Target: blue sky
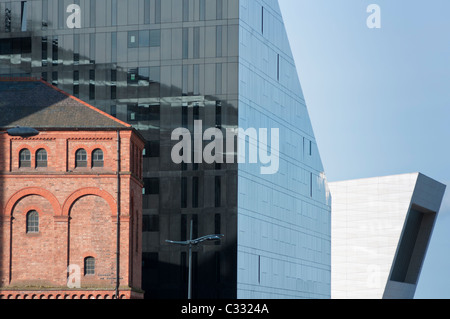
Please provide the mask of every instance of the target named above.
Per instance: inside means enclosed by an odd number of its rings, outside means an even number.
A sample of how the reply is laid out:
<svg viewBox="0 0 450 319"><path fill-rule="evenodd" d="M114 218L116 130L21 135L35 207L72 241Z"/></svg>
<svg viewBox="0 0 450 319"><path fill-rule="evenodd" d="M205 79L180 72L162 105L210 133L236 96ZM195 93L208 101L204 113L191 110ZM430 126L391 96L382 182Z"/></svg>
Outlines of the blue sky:
<svg viewBox="0 0 450 319"><path fill-rule="evenodd" d="M448 186L420 278L416 298L450 298L450 78L450 0L409 1L375 0L279 0L294 57L328 180L333 181L408 173L420 172ZM366 22L368 17L367 8L370 4L377 4L381 10L381 29L368 29Z"/></svg>

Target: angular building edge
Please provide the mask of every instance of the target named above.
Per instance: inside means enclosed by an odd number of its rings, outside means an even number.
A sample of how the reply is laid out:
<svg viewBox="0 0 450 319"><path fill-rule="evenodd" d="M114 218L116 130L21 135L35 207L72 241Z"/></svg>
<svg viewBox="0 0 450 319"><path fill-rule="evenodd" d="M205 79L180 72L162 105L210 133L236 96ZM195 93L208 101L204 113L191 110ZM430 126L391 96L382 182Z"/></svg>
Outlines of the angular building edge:
<svg viewBox="0 0 450 319"><path fill-rule="evenodd" d="M333 240L332 255L332 298L339 299L413 299L424 261L445 191L445 185L420 173L413 173L329 183L333 198L332 217ZM354 248L360 248L356 263Z"/></svg>
<svg viewBox="0 0 450 319"><path fill-rule="evenodd" d="M396 253L393 261L389 279L386 284L383 299L413 299L416 291L423 265L434 229L446 189L445 185L421 173L417 173L417 179L411 200L410 205ZM404 263L409 259L409 263Z"/></svg>

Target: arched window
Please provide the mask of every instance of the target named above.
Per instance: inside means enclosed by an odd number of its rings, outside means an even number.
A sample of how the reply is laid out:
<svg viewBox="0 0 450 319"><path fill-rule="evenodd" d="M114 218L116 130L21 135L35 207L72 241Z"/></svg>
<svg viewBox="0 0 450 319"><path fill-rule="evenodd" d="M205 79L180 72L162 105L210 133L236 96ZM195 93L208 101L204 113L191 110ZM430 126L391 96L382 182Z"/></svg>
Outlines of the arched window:
<svg viewBox="0 0 450 319"><path fill-rule="evenodd" d="M31 153L28 149L24 149L20 151L19 156L19 167L31 167Z"/></svg>
<svg viewBox="0 0 450 319"><path fill-rule="evenodd" d="M47 151L44 149L39 149L36 153L36 167L47 167Z"/></svg>
<svg viewBox="0 0 450 319"><path fill-rule="evenodd" d="M103 167L104 165L104 158L103 151L100 149L95 149L92 154L92 167Z"/></svg>
<svg viewBox="0 0 450 319"><path fill-rule="evenodd" d="M84 260L84 275L94 275L95 273L95 258L93 257L86 257Z"/></svg>
<svg viewBox="0 0 450 319"><path fill-rule="evenodd" d="M26 217L26 232L29 233L38 233L39 231L39 214L34 210L33 210L29 212L28 213Z"/></svg>
<svg viewBox="0 0 450 319"><path fill-rule="evenodd" d="M75 167L87 167L87 154L86 150L82 149L78 149L80 150L77 150L76 155Z"/></svg>

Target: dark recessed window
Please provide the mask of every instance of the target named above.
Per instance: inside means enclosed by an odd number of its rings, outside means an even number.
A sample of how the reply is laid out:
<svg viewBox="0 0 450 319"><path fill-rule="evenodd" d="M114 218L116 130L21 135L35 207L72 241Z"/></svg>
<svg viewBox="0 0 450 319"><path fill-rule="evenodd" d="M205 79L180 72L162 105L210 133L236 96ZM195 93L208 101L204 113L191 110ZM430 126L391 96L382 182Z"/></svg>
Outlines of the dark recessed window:
<svg viewBox="0 0 450 319"><path fill-rule="evenodd" d="M214 223L215 234L221 234L221 215L219 214L215 214L215 225ZM220 242L216 240L215 245L220 245Z"/></svg>
<svg viewBox="0 0 450 319"><path fill-rule="evenodd" d="M90 33L89 36L89 63L91 64L95 64L96 46L96 34L94 33Z"/></svg>
<svg viewBox="0 0 450 319"><path fill-rule="evenodd" d="M74 53L74 58L73 56L74 62L74 64L77 65L79 64L80 58L80 54L78 53Z"/></svg>
<svg viewBox="0 0 450 319"><path fill-rule="evenodd" d="M101 149L97 149L93 151L92 156L92 166L95 167L103 167L104 165L104 155L102 150Z"/></svg>
<svg viewBox="0 0 450 319"><path fill-rule="evenodd" d="M198 219L198 215L194 214L191 216L192 220L192 238L194 239L199 237L198 233L199 225Z"/></svg>
<svg viewBox="0 0 450 319"><path fill-rule="evenodd" d="M91 100L95 100L95 70L89 70L89 99Z"/></svg>
<svg viewBox="0 0 450 319"><path fill-rule="evenodd" d="M38 233L39 231L39 214L34 210L33 210L29 212L28 213L26 217L26 232L29 233Z"/></svg>
<svg viewBox="0 0 450 319"><path fill-rule="evenodd" d="M19 156L19 167L31 167L31 153L28 149L24 149L20 151Z"/></svg>
<svg viewBox="0 0 450 319"><path fill-rule="evenodd" d="M111 100L113 100L117 99L117 87L116 85L112 85L111 88L111 93L110 91L111 95L110 93Z"/></svg>
<svg viewBox="0 0 450 319"><path fill-rule="evenodd" d="M45 149L39 149L36 153L36 167L47 167L48 163L48 159L47 152Z"/></svg>
<svg viewBox="0 0 450 319"><path fill-rule="evenodd" d="M55 36L52 41L52 61L53 65L57 65L58 63L58 58L59 60L58 53L59 48L58 41L58 37Z"/></svg>
<svg viewBox="0 0 450 319"><path fill-rule="evenodd" d="M144 195L158 195L159 193L159 178L145 178L144 181Z"/></svg>
<svg viewBox="0 0 450 319"><path fill-rule="evenodd" d="M117 71L116 69L112 69L111 72L111 82L112 82L116 83L117 81Z"/></svg>
<svg viewBox="0 0 450 319"><path fill-rule="evenodd" d="M216 176L215 179L215 207L220 207L221 205L221 178L220 176Z"/></svg>
<svg viewBox="0 0 450 319"><path fill-rule="evenodd" d="M47 37L42 37L41 40L41 65L43 66L47 66L48 60L48 46Z"/></svg>
<svg viewBox="0 0 450 319"><path fill-rule="evenodd" d="M198 104L196 104L198 103L194 104L193 109L193 117L194 121L196 120L200 120L200 108Z"/></svg>
<svg viewBox="0 0 450 319"><path fill-rule="evenodd" d="M182 106L182 126L183 128L187 128L188 126L188 106L185 102Z"/></svg>
<svg viewBox="0 0 450 319"><path fill-rule="evenodd" d="M75 158L75 167L87 167L87 154L86 150L82 149L78 149L80 150L77 150Z"/></svg>
<svg viewBox="0 0 450 319"><path fill-rule="evenodd" d="M143 269L151 269L156 270L158 267L158 253L150 252L144 252L142 256L142 263Z"/></svg>
<svg viewBox="0 0 450 319"><path fill-rule="evenodd" d="M221 128L222 126L222 102L220 101L216 101L216 105L215 110L216 110L215 114L216 116L215 120L216 128Z"/></svg>
<svg viewBox="0 0 450 319"><path fill-rule="evenodd" d="M79 97L79 71L77 70L76 69L73 73L73 94L75 97Z"/></svg>
<svg viewBox="0 0 450 319"><path fill-rule="evenodd" d="M112 71L111 69L111 93L110 95L112 100L116 99L117 97L117 70L113 69Z"/></svg>
<svg viewBox="0 0 450 319"><path fill-rule="evenodd" d="M159 121L160 119L160 105L150 105L149 108L149 121Z"/></svg>
<svg viewBox="0 0 450 319"><path fill-rule="evenodd" d="M53 71L52 74L52 85L56 86L57 88L58 84L58 71Z"/></svg>
<svg viewBox="0 0 450 319"><path fill-rule="evenodd" d="M181 208L187 208L187 179L186 177L182 177L181 182Z"/></svg>
<svg viewBox="0 0 450 319"><path fill-rule="evenodd" d="M74 70L73 73L73 80L74 84L79 84L79 70Z"/></svg>
<svg viewBox="0 0 450 319"><path fill-rule="evenodd" d="M143 215L143 232L158 232L159 230L159 215Z"/></svg>
<svg viewBox="0 0 450 319"><path fill-rule="evenodd" d="M73 55L74 65L79 65L80 57L80 36L79 34L75 34L73 38Z"/></svg>
<svg viewBox="0 0 450 319"><path fill-rule="evenodd" d="M199 202L199 178L197 177L193 177L192 184L192 207L194 208L198 208Z"/></svg>
<svg viewBox="0 0 450 319"><path fill-rule="evenodd" d="M152 158L159 157L160 155L160 142L159 140L157 141L149 141L147 142L145 147L143 156L146 158Z"/></svg>
<svg viewBox="0 0 450 319"><path fill-rule="evenodd" d="M79 97L79 85L77 84L78 85L73 85L73 96L77 97L78 99Z"/></svg>
<svg viewBox="0 0 450 319"><path fill-rule="evenodd" d="M95 275L95 258L93 257L86 257L84 260L84 275Z"/></svg>

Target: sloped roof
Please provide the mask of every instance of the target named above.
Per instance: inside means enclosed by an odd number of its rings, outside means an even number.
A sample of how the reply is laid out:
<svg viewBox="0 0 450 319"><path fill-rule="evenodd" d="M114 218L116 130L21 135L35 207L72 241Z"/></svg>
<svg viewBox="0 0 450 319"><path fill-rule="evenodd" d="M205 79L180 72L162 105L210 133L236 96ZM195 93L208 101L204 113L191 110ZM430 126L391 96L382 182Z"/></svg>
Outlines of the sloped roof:
<svg viewBox="0 0 450 319"><path fill-rule="evenodd" d="M69 129L112 129L129 128L132 126L121 121L43 81L29 78L23 79L19 78L5 79L0 78L0 128L10 128L18 126L30 127L38 129L52 128Z"/></svg>

